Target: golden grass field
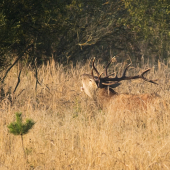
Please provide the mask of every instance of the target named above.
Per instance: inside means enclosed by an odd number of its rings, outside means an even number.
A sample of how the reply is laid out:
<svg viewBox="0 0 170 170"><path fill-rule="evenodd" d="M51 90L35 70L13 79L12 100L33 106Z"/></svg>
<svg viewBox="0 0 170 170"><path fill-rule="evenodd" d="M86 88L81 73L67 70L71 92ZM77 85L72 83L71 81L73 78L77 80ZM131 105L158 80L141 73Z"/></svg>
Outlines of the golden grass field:
<svg viewBox="0 0 170 170"><path fill-rule="evenodd" d="M21 81L15 93L12 93L16 85L19 71L18 66L14 67L9 73L6 79L4 88L6 96L0 103L0 170L96 170L166 170L170 169L170 90L170 68L166 65L159 62L157 70L153 68L147 76L153 79L158 78L159 85L155 85L141 80L129 81L125 81L115 90L120 93L130 93L134 94L147 93L156 93L160 95L160 102L166 102L166 107L161 106L156 110L154 105L150 105L148 110L143 111L137 110L133 112L129 110L121 109L121 104L118 110L114 111L114 108L107 112L97 107L94 101L90 99L80 90L81 84L80 75L84 73L90 73L91 68L90 66L91 60L84 65L79 63L74 67L71 65L65 67L56 63L52 61L38 69L38 78L41 85L38 84L36 90L36 80L34 71L24 67L21 76ZM36 122L33 128L28 134L24 135L24 145L27 156L27 160L25 160L20 137L12 135L8 131L7 125L15 121L15 112L22 112L24 122L26 118L31 118ZM149 66L145 63L141 68L131 69L130 72L136 74ZM112 69L117 68L121 73L121 64L112 64ZM97 63L97 69L102 70L102 64ZM4 74L5 73L1 73L1 78Z"/></svg>

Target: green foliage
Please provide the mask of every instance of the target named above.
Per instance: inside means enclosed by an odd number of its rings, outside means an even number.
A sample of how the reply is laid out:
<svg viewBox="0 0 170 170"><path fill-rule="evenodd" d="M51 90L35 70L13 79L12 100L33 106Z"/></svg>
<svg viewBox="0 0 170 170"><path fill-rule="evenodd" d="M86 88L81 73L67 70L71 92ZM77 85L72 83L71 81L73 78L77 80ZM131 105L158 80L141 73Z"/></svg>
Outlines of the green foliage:
<svg viewBox="0 0 170 170"><path fill-rule="evenodd" d="M169 16L170 10L170 1L166 0L161 1L159 0L150 1L146 0L141 1L137 0L127 0L129 1L123 0L123 1L131 19L125 23L130 27L130 28L136 35L136 41L138 41L138 43L143 41L143 45L147 46L147 53L149 53L149 55L156 55L160 57L158 58L167 58L170 49L169 45L170 36L169 31L170 33L170 24L169 19L170 21L170 14Z"/></svg>
<svg viewBox="0 0 170 170"><path fill-rule="evenodd" d="M16 122L14 122L9 125L8 124L9 132L15 135L22 135L27 134L30 129L32 128L35 123L33 120L29 119L26 120L26 123L22 123L22 113L16 113Z"/></svg>
<svg viewBox="0 0 170 170"><path fill-rule="evenodd" d="M165 51L169 52L170 24L170 2L167 0L159 1L161 0L151 1L145 0L141 1L137 0L120 0L95 0L91 1L79 0L39 0L35 1L31 0L27 1L8 0L0 2L0 57L1 55L0 66L3 65L3 69L8 66L11 61L14 57L13 55L7 61L5 55L9 54L15 54L22 57L19 59L35 66L35 60L39 64L53 56L55 60L59 61L63 63L68 63L70 60L75 61L87 58L93 54L99 57L115 55L123 51L127 54L141 56L143 51L143 44L147 46L146 50L150 50L151 55L157 53L164 56Z"/></svg>
<svg viewBox="0 0 170 170"><path fill-rule="evenodd" d="M167 31L169 24L170 15L169 17L170 10L170 2L166 0L162 1L158 0L152 1L145 0L141 1L136 0L132 1L126 1L124 0L125 6L129 13L132 18L131 23L134 27L135 30L138 31L141 29L143 30L145 34L154 34L157 29L162 32Z"/></svg>

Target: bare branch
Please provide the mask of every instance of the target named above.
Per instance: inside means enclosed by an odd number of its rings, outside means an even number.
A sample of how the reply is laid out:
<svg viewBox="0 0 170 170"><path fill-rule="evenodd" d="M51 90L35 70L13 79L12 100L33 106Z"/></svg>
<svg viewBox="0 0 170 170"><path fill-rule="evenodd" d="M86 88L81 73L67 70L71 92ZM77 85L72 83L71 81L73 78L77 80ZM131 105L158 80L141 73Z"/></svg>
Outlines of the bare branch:
<svg viewBox="0 0 170 170"><path fill-rule="evenodd" d="M20 78L21 72L22 71L21 69L18 76L18 80L14 90L13 92L14 94L20 82Z"/></svg>
<svg viewBox="0 0 170 170"><path fill-rule="evenodd" d="M13 67L23 56L26 51L33 46L32 44L30 45L26 48L24 49L26 50L23 50L16 60L14 62L7 70L4 76L1 81L1 83L4 83L4 81L8 73Z"/></svg>

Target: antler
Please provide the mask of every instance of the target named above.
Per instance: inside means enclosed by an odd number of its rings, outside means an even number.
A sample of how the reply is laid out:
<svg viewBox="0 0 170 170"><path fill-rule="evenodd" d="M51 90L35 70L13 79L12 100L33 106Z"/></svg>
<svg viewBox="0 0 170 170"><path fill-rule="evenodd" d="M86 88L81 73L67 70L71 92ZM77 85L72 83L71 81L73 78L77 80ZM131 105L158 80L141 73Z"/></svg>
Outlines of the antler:
<svg viewBox="0 0 170 170"><path fill-rule="evenodd" d="M105 76L106 77L102 78L101 77L103 73L103 71L100 75L99 73L97 69L96 69L94 65L95 59L96 58L93 59L92 66L91 74L93 78L97 84L98 87L101 87L103 83L104 86L103 81L108 78L112 75L115 75L115 73L113 73L109 75L107 75L107 70L109 66L112 62L116 60L114 56L109 63L107 65L105 69ZM96 78L93 74L93 70L96 72L97 76Z"/></svg>
<svg viewBox="0 0 170 170"><path fill-rule="evenodd" d="M94 65L95 59L94 57L92 64L92 68L91 73L93 78L97 84L98 88L100 85L101 76L103 73L103 71L100 75L99 73L95 67ZM94 69L97 74L97 79L95 76L94 78L93 71Z"/></svg>
<svg viewBox="0 0 170 170"><path fill-rule="evenodd" d="M99 73L95 67L94 64L95 60L95 56L92 63L92 68L91 73L94 79L93 72L93 68L97 74L98 78L100 74Z"/></svg>
<svg viewBox="0 0 170 170"><path fill-rule="evenodd" d="M156 80L151 80L144 77L145 74L149 71L150 71L150 68L142 72L140 75L132 76L127 77L126 74L127 71L130 66L130 64L126 67L123 73L123 75L119 78L117 75L113 78L109 78L109 77L114 74L107 75L107 70L109 66L113 60L113 57L111 60L107 65L105 69L105 77L101 78L101 76L103 73L103 71L100 75L99 73L95 67L94 65L95 57L93 60L92 67L92 71L91 71L93 78L96 82L99 88L100 87L103 85L109 86L110 85L114 85L114 84L123 80L139 79L139 78L144 80L145 81L155 84L158 84L154 81L158 81ZM97 74L97 77L94 77L93 72L94 69Z"/></svg>
<svg viewBox="0 0 170 170"><path fill-rule="evenodd" d="M115 78L105 78L104 81L106 81L101 84L106 85L111 85L115 84L115 80L117 82L124 80L139 79L140 78L144 80L145 81L155 84L158 84L154 81L158 81L156 80L151 80L144 77L144 76L147 72L151 70L150 68L145 70L146 71L143 71L140 75L132 76L127 77L126 74L127 70L130 66L130 63L125 69L123 73L122 77L119 78L119 76L118 78L116 74ZM106 83L109 81L112 81L110 83Z"/></svg>
<svg viewBox="0 0 170 170"><path fill-rule="evenodd" d="M108 77L115 74L115 73L108 75L107 74L107 70L110 64L114 61L116 61L115 55L107 65L105 69L105 77Z"/></svg>
<svg viewBox="0 0 170 170"><path fill-rule="evenodd" d="M109 66L112 62L116 60L114 56L109 63L107 65L105 69L105 78L106 78L112 75L115 75L115 73L113 73L109 75L107 75L107 70ZM93 76L93 70L95 70L95 72L96 72L98 77L102 77L100 76L104 73L102 72L100 75L99 73L97 69L96 69L94 65L95 60L95 56L92 63L92 68L91 72Z"/></svg>

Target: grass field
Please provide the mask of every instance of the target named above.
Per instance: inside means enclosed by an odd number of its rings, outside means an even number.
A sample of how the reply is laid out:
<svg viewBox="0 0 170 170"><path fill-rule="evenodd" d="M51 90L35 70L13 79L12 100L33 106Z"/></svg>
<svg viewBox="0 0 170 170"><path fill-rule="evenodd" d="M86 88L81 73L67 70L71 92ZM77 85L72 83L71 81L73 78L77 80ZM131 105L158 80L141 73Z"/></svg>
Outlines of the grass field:
<svg viewBox="0 0 170 170"><path fill-rule="evenodd" d="M169 101L170 97L170 80L170 70L167 65L158 62L158 67L151 70L147 77L154 79L158 78L159 85L155 85L141 80L123 82L121 86L117 87L116 91L120 93L130 93L134 94L147 93L158 93L161 97L159 102L166 101L166 107L160 107L156 110L154 105L150 105L148 110L133 112L129 110L121 109L114 111L114 109L107 112L97 107L95 103L80 91L81 84L80 75L84 73L90 73L90 61L83 65L79 62L74 68L72 65L65 67L52 61L38 69L38 77L40 84L36 84L35 71L24 67L21 74L21 81L15 93L12 93L16 85L19 72L18 66L14 67L7 76L4 87L5 97L0 104L0 170L90 170L170 170L170 105ZM25 160L20 137L9 134L7 125L15 120L15 112L22 112L24 122L27 117L33 119L36 123L29 133L24 136L24 143L27 160ZM142 68L137 68L129 71L133 74L137 74L149 66L143 63ZM114 68L121 72L122 64L113 64L112 69ZM102 71L102 65L98 63L97 68Z"/></svg>

